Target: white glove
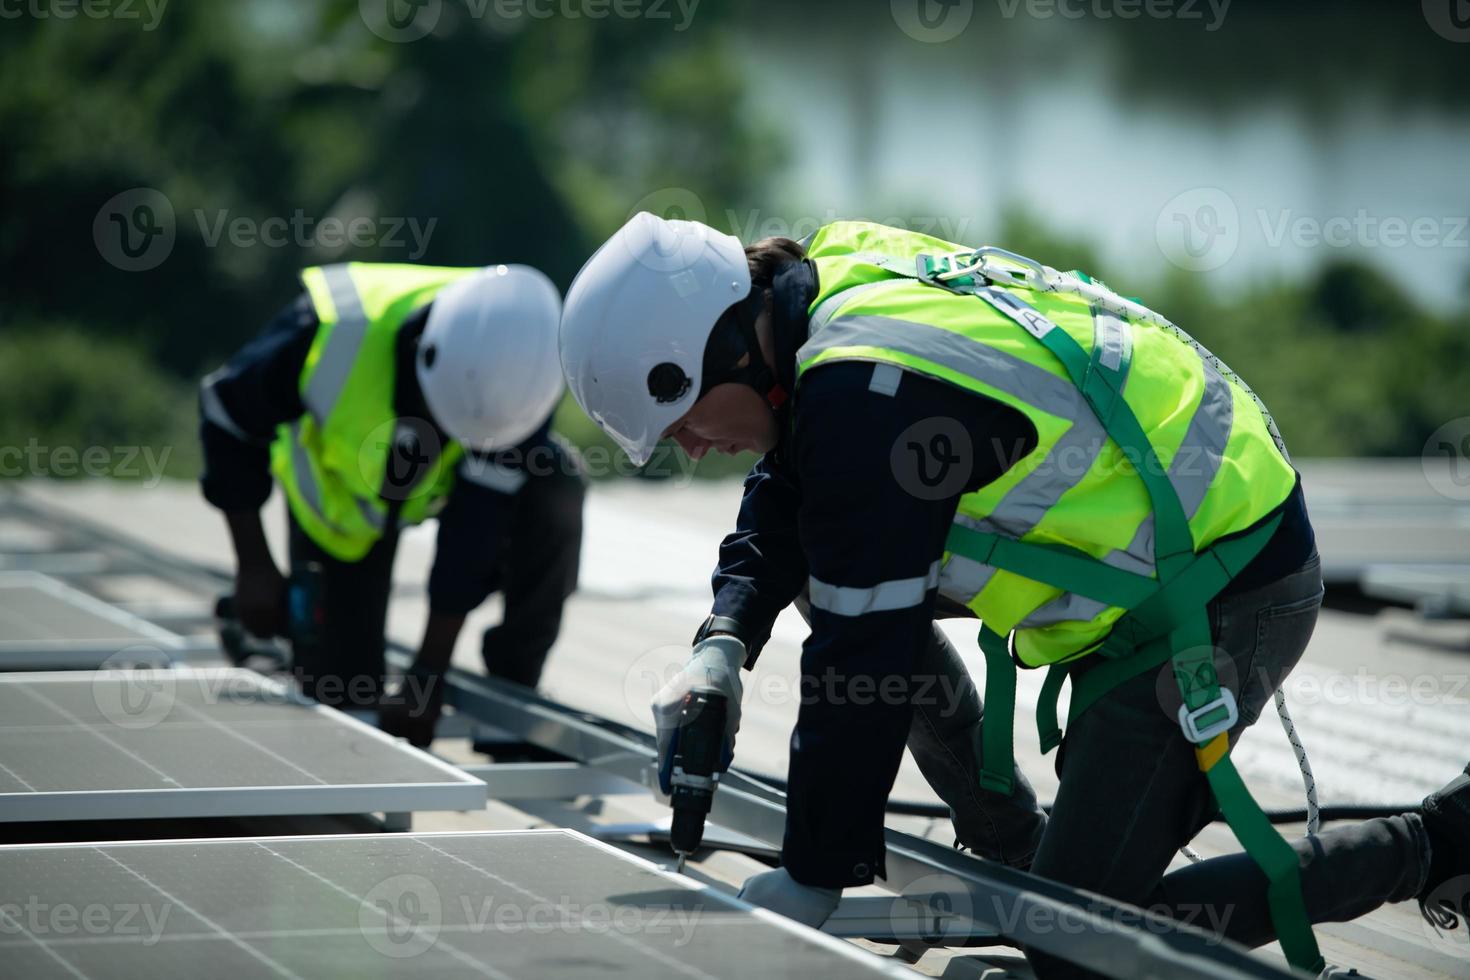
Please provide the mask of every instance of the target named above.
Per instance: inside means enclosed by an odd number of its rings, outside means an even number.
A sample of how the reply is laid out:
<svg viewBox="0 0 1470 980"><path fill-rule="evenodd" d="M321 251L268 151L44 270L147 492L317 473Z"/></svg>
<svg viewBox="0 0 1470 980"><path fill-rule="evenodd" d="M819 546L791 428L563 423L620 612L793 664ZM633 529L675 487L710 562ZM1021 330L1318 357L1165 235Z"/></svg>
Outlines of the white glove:
<svg viewBox="0 0 1470 980"><path fill-rule="evenodd" d="M651 706L656 726L661 771L667 768L664 764L679 724L680 713L685 696L694 690L715 691L726 698L726 734L728 750L732 752L740 718L740 705L743 689L739 671L746 660L746 647L735 636L719 634L707 638L694 647L688 664L653 697Z"/></svg>
<svg viewBox="0 0 1470 980"><path fill-rule="evenodd" d="M804 885L794 880L784 868L777 868L754 875L746 880L738 896L747 903L765 908L813 928L820 928L838 906L842 890Z"/></svg>

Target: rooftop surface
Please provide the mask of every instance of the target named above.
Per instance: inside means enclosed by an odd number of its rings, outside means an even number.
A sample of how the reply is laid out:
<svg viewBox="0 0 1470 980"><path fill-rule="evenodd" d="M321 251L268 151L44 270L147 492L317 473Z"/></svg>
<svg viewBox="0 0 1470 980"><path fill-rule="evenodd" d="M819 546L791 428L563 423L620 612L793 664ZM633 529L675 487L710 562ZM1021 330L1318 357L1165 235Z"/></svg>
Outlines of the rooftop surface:
<svg viewBox="0 0 1470 980"><path fill-rule="evenodd" d="M1470 621L1426 619L1410 608L1379 607L1342 588L1345 601L1323 611L1308 654L1286 685L1289 703L1310 756L1323 805L1414 803L1465 767L1470 739ZM719 541L733 520L740 493L739 483L654 484L624 481L595 485L589 497L581 589L570 601L562 636L549 661L541 692L563 703L642 730L651 730L646 703L671 666L683 662L695 627L709 611L709 575ZM1405 465L1303 465L1324 561L1344 583L1369 565L1419 560L1412 536L1434 538L1436 562L1470 556L1468 505L1435 494ZM98 523L153 547L218 568L228 568L230 550L223 522L190 484L30 483L8 490L60 517ZM1377 977L1470 977L1470 949L1432 932L1411 904L1383 908L1352 923L1319 927L1325 955L1331 961ZM0 518L0 568L71 569L70 580L126 612L164 617L211 604L216 585L200 581L198 590L132 573L85 575L87 557L53 527ZM750 771L784 777L787 743L796 712L797 659L806 627L792 611L781 618L747 688L737 764ZM414 831L563 827L593 832L606 825L654 819L667 812L639 795L578 800L574 805L492 801L482 812L419 814ZM1302 806L1301 778L1281 726L1268 713L1242 741L1234 755L1248 783L1266 807ZM434 541L432 528L411 529L401 541L388 634L407 645L417 644L427 611L424 589ZM1003 949L931 951L913 967L922 973L955 977L1030 975L1019 952ZM736 853L715 853L693 866L694 875L728 891L765 865ZM1018 723L1017 757L1045 801L1057 791L1051 757L1040 756L1032 727ZM499 619L495 600L471 616L455 654L456 665L480 671L479 632ZM944 623L975 677L984 677L971 623ZM897 799L936 800L907 756L893 793ZM950 843L948 822L893 816L890 826ZM1237 850L1228 829L1216 823L1194 845L1206 857ZM482 761L465 740L444 738L433 749L453 762ZM284 516L278 495L266 511L276 555L284 557ZM1028 671L1021 676L1017 708L1023 719L1035 702L1041 678ZM35 630L55 630L54 609L38 606ZM658 849L628 845L643 856L664 859Z"/></svg>

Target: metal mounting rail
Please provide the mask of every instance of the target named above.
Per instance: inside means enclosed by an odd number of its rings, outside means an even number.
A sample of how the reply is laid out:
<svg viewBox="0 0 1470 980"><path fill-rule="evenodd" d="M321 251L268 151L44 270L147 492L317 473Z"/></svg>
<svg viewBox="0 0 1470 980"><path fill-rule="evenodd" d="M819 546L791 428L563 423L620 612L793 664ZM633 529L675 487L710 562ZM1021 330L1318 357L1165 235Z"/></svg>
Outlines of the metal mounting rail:
<svg viewBox="0 0 1470 980"><path fill-rule="evenodd" d="M1038 949L1111 977L1165 980L1194 977L1234 980L1302 976L1193 926L974 857L913 835L887 828L886 886L902 896L893 903L896 917L908 916L931 925L923 943L933 946L1006 944ZM653 736L545 698L525 687L452 668L447 676L446 700L460 715L494 727L602 773L649 787L656 758ZM87 520L68 515L13 493L0 496L0 510L59 528L118 561L78 564L77 575L123 567L196 588L228 584L232 577L220 569L183 559ZM784 835L785 797L781 791L734 769L723 777L710 818L722 827L779 848ZM541 774L521 785L585 785L572 773ZM411 662L411 651L390 643L388 661L401 670ZM495 766L475 766L468 771L493 775ZM68 571L52 566L47 572L64 579Z"/></svg>
<svg viewBox="0 0 1470 980"><path fill-rule="evenodd" d="M888 828L885 885L921 907L934 925L933 945L970 945L980 936L995 944L1015 944L1038 949L1119 978L1283 978L1297 975L1201 929L974 857L922 838ZM657 760L653 736L542 697L519 685L451 668L446 699L456 710L587 766L648 786ZM722 779L710 818L727 829L780 847L785 825L784 794L734 769ZM410 663L407 651L394 649L389 659L402 669Z"/></svg>

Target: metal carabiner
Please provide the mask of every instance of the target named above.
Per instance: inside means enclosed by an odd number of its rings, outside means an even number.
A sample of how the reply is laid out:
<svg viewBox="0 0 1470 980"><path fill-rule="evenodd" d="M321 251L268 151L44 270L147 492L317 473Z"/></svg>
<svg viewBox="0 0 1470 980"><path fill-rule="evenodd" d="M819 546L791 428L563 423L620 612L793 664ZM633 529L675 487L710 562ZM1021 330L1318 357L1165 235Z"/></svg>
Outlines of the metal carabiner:
<svg viewBox="0 0 1470 980"><path fill-rule="evenodd" d="M991 280L1001 279L1013 285L1026 286L1037 291L1048 291L1052 288L1047 279L1044 267L1037 261L1002 248L991 246L983 246L973 251L970 269L979 270L982 275ZM1011 264L1010 268L989 264L992 257Z"/></svg>

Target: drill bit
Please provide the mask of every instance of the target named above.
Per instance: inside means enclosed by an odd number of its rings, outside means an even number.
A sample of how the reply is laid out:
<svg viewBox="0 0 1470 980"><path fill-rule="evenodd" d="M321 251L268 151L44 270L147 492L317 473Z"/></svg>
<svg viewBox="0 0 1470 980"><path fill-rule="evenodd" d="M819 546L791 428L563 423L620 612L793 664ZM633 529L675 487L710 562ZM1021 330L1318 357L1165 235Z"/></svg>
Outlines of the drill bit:
<svg viewBox="0 0 1470 980"><path fill-rule="evenodd" d="M678 852L676 862L676 873L683 874L687 856L685 852Z"/></svg>

